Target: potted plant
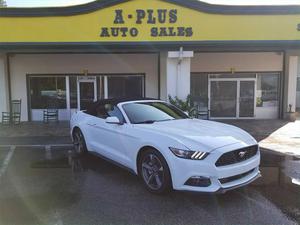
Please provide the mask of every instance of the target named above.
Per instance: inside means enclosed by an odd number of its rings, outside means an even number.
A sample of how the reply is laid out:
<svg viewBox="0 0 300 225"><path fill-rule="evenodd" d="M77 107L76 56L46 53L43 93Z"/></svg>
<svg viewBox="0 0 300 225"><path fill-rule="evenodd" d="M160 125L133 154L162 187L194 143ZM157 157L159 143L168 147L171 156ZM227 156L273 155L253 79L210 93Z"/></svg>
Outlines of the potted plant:
<svg viewBox="0 0 300 225"><path fill-rule="evenodd" d="M188 95L186 99L187 100L183 100L179 99L176 95L173 99L173 97L169 95L168 98L169 98L169 102L173 105L185 112L190 116L192 116L193 108L194 110L194 105L192 100L191 95Z"/></svg>
<svg viewBox="0 0 300 225"><path fill-rule="evenodd" d="M292 109L292 104L289 104L288 108L288 112L287 113L289 121L294 122L295 122L297 118L296 117L296 112L293 112Z"/></svg>

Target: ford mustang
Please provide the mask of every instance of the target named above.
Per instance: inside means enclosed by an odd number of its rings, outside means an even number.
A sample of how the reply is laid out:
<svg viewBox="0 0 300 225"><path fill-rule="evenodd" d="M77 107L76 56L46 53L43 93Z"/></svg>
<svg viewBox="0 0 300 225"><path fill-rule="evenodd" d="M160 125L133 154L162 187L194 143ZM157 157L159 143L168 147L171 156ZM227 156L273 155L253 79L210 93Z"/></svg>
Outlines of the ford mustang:
<svg viewBox="0 0 300 225"><path fill-rule="evenodd" d="M150 192L159 194L173 189L185 191L208 192L225 192L249 184L260 176L259 168L260 158L259 146L253 137L243 130L233 126L217 122L190 118L182 111L169 103L158 100L134 100L108 99L92 103L88 109L74 113L71 119L71 135L76 151L80 154L92 152L116 164L128 169L140 177L146 187Z"/></svg>

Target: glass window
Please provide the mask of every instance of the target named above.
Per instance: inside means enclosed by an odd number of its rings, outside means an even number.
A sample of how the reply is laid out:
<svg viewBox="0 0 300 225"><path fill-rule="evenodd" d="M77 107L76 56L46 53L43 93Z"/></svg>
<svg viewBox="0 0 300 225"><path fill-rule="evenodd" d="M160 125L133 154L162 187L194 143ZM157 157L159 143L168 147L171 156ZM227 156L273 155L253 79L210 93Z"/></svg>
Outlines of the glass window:
<svg viewBox="0 0 300 225"><path fill-rule="evenodd" d="M77 101L77 77L73 76L70 76L69 78L70 94L70 107L74 109L77 109L78 108Z"/></svg>
<svg viewBox="0 0 300 225"><path fill-rule="evenodd" d="M65 77L30 77L30 86L31 108L34 109L39 109L52 108L65 109L66 107L66 84Z"/></svg>
<svg viewBox="0 0 300 225"><path fill-rule="evenodd" d="M297 78L297 91L300 92L300 76L298 77Z"/></svg>
<svg viewBox="0 0 300 225"><path fill-rule="evenodd" d="M256 78L256 74L254 73L224 73L226 74L222 73L224 74L210 74L210 78Z"/></svg>
<svg viewBox="0 0 300 225"><path fill-rule="evenodd" d="M123 75L125 76L108 76L107 81L108 79L108 98L139 98L143 97L143 85L144 81L142 76L127 76Z"/></svg>
<svg viewBox="0 0 300 225"><path fill-rule="evenodd" d="M210 103L211 114L209 114L213 117L236 117L237 91L237 81L211 81L211 90L210 88L211 96L211 105Z"/></svg>
<svg viewBox="0 0 300 225"><path fill-rule="evenodd" d="M130 103L123 105L123 108L131 123L137 124L140 123L150 123L169 120L178 119L184 119L189 117L184 113L175 107L171 105L161 102L149 102L147 103Z"/></svg>
<svg viewBox="0 0 300 225"><path fill-rule="evenodd" d="M208 75L206 74L192 74L191 77L191 96L193 101L195 105L199 106L200 109L207 108L208 106Z"/></svg>
<svg viewBox="0 0 300 225"><path fill-rule="evenodd" d="M277 73L259 73L257 77L257 95L256 106L259 107L271 107L278 106L279 98L279 74Z"/></svg>

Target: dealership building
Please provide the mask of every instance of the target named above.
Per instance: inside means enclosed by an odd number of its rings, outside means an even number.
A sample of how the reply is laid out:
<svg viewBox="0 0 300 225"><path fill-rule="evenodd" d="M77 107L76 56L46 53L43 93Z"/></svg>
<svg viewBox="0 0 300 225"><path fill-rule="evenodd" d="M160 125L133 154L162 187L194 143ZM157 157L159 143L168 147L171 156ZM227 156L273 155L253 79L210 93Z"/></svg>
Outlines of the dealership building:
<svg viewBox="0 0 300 225"><path fill-rule="evenodd" d="M0 8L0 113L9 111L11 100L22 99L21 121L43 121L43 110L54 105L59 111L59 120L69 120L73 112L85 108L88 103L98 99L124 97L147 97L167 100L169 95L183 99L190 95L195 104L202 110L209 110L210 118L251 119L270 119L285 118L289 111L300 111L300 6L230 6L214 5L194 0L99 0L83 5L64 7L42 8Z"/></svg>

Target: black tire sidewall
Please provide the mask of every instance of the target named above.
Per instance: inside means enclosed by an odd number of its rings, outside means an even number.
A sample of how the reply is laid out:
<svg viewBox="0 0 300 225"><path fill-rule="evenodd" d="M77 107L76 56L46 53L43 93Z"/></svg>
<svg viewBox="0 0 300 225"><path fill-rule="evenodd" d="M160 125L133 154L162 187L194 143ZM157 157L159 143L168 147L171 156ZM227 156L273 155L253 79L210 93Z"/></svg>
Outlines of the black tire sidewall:
<svg viewBox="0 0 300 225"><path fill-rule="evenodd" d="M171 176L170 172L169 167L165 159L162 154L158 151L154 149L147 149L147 150L143 152L139 159L138 166L138 174L144 185L149 192L156 194L163 194L171 191L172 187L172 183ZM153 154L157 156L161 162L163 167L164 174L164 178L162 187L160 189L156 190L151 189L146 183L143 177L142 172L142 165L143 159L149 154Z"/></svg>
<svg viewBox="0 0 300 225"><path fill-rule="evenodd" d="M73 140L74 139L74 135L75 137L76 133L79 133L82 138L83 143L83 147L82 152L78 153L77 151L78 154L86 154L88 151L86 145L85 139L83 134L81 130L78 128L74 131Z"/></svg>

